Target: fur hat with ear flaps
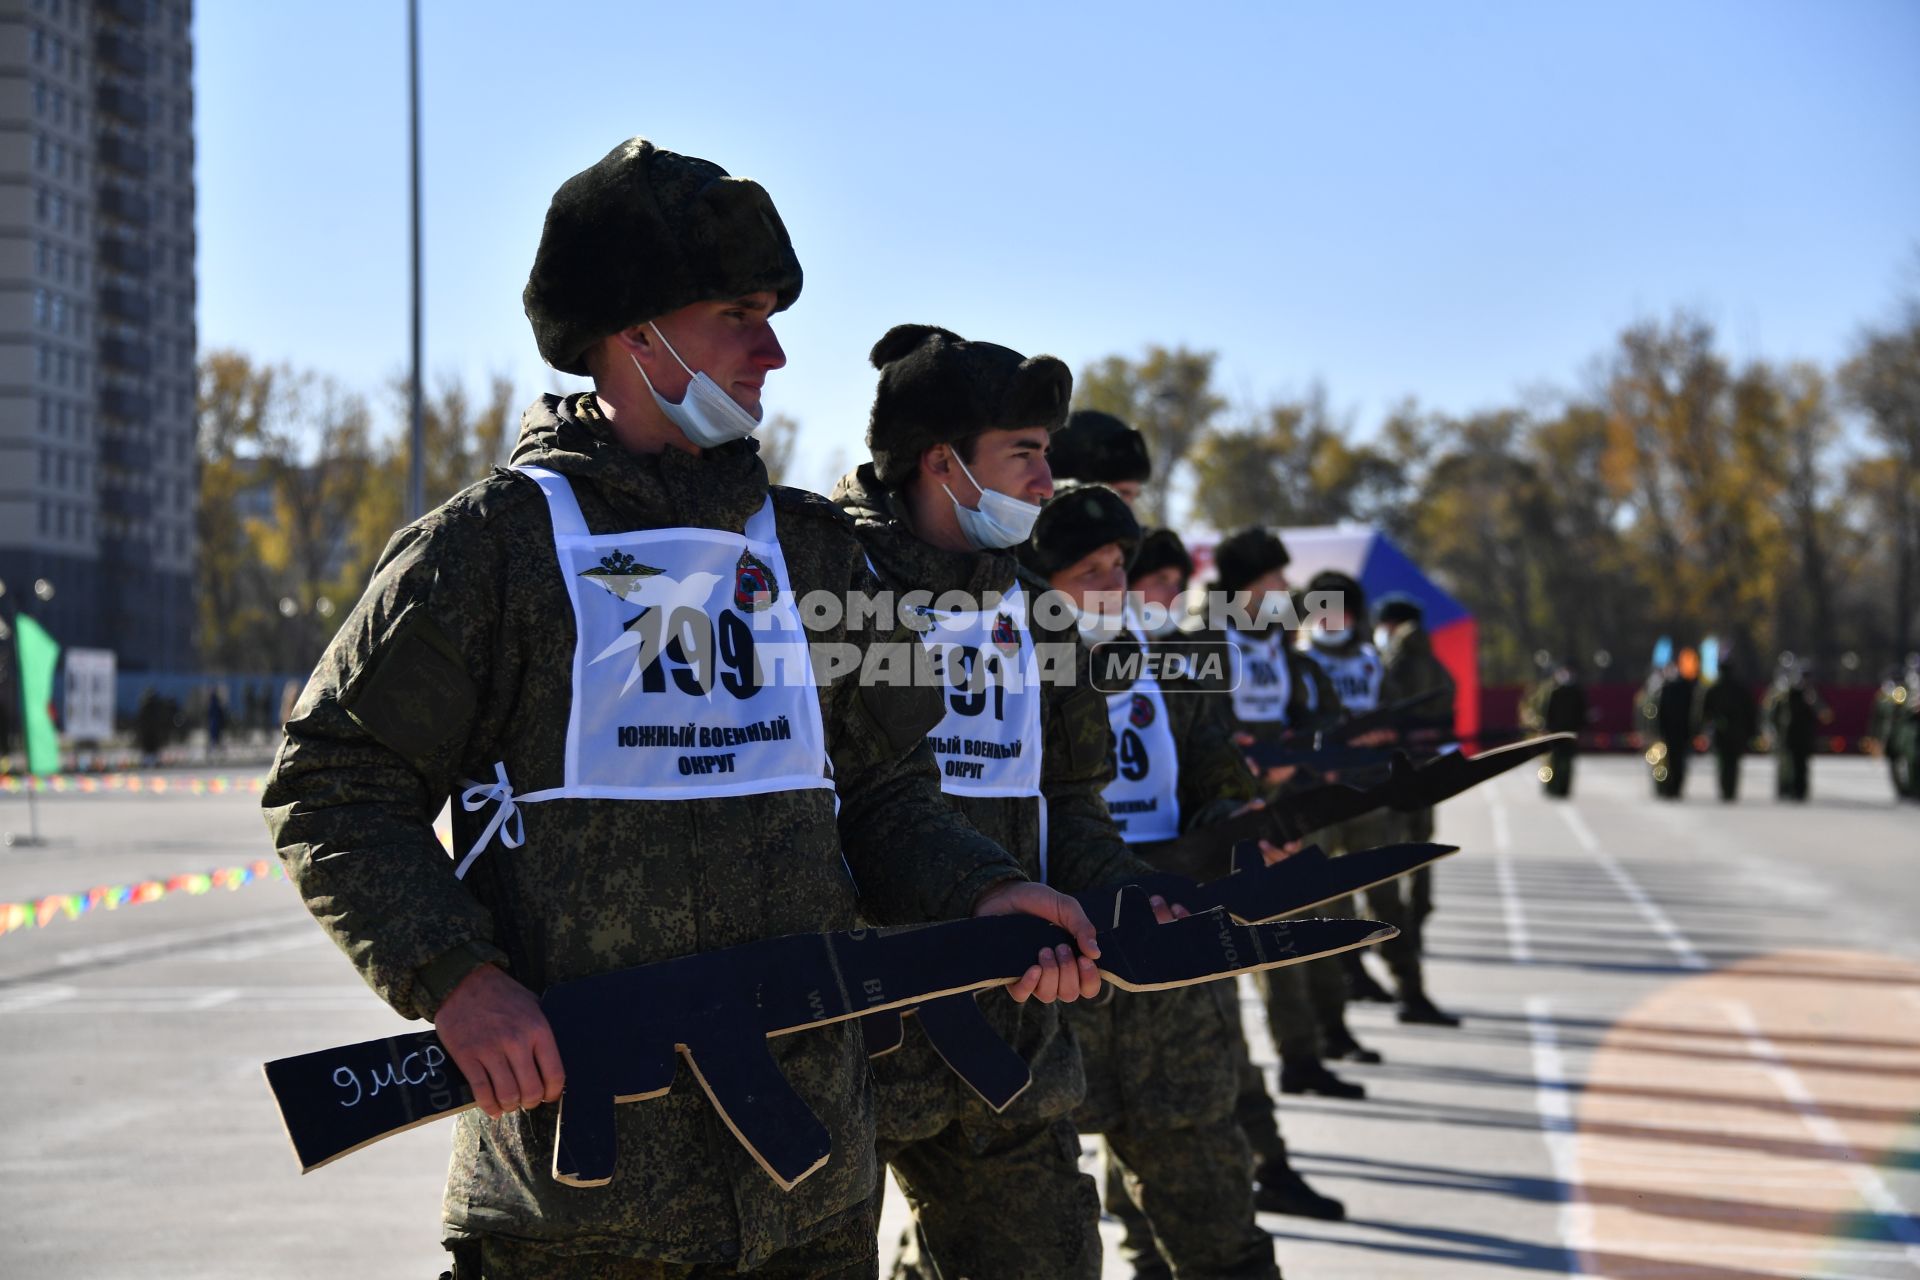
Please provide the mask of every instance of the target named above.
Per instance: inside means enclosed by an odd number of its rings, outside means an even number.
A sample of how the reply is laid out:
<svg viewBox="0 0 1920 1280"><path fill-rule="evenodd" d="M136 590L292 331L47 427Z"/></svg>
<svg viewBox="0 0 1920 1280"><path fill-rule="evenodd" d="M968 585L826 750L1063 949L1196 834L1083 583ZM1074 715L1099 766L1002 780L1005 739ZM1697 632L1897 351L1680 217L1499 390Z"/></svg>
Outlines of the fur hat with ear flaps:
<svg viewBox="0 0 1920 1280"><path fill-rule="evenodd" d="M1074 484L1063 486L1041 510L1029 539L1015 550L1021 563L1041 577L1048 577L1072 566L1095 551L1110 544L1118 544L1125 559L1130 562L1139 550L1142 532L1132 512L1116 492L1098 484Z"/></svg>
<svg viewBox="0 0 1920 1280"><path fill-rule="evenodd" d="M1280 537L1264 527L1254 526L1236 532L1218 543L1214 555L1218 590L1230 593L1242 591L1257 579L1271 571L1284 568L1290 561L1289 553Z"/></svg>
<svg viewBox="0 0 1920 1280"><path fill-rule="evenodd" d="M1152 467L1144 436L1115 416L1100 411L1082 409L1069 414L1065 427L1052 438L1049 460L1055 478L1110 484L1131 481L1144 483L1151 479Z"/></svg>
<svg viewBox="0 0 1920 1280"><path fill-rule="evenodd" d="M712 162L659 149L637 136L620 144L594 165L564 182L552 199L522 302L542 358L561 372L587 375L586 351L604 337L697 302L725 300L764 290L777 294L776 311L790 307L801 292L802 272L787 232L768 194L753 180L732 177Z"/></svg>
<svg viewBox="0 0 1920 1280"><path fill-rule="evenodd" d="M867 438L878 480L890 488L898 486L915 472L921 453L938 444L950 444L988 429L1057 428L1065 421L1072 384L1071 370L1057 358L1045 355L1026 357L1008 348L985 342L969 342L947 329L909 323L891 328L873 348L869 359L880 372Z"/></svg>

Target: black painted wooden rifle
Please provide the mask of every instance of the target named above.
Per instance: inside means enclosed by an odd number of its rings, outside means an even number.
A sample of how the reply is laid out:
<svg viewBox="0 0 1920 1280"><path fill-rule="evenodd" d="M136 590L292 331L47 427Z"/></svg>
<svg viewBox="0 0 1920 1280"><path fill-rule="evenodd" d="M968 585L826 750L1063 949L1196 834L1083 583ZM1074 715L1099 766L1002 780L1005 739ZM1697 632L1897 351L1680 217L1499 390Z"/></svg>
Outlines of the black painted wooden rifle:
<svg viewBox="0 0 1920 1280"><path fill-rule="evenodd" d="M915 1004L945 1028L941 1054L993 1106L1005 1108L1030 1082L1026 1064L987 1026L972 993L1017 982L1041 947L1072 941L1064 931L1036 917L1011 914L902 929L791 935L556 984L540 998L567 1070L551 1172L561 1182L592 1187L611 1181L617 1162L615 1106L668 1093L682 1057L727 1126L778 1185L789 1189L823 1165L832 1154L829 1134L778 1070L766 1039ZM265 1072L304 1171L318 1167L384 1137L474 1106L472 1091L433 1032L422 1031L266 1063ZM1162 989L1286 965L1386 940L1396 931L1378 922L1340 919L1241 924L1221 908L1157 925L1144 890L1130 887L1109 897L1098 962L1105 979L1126 990Z"/></svg>

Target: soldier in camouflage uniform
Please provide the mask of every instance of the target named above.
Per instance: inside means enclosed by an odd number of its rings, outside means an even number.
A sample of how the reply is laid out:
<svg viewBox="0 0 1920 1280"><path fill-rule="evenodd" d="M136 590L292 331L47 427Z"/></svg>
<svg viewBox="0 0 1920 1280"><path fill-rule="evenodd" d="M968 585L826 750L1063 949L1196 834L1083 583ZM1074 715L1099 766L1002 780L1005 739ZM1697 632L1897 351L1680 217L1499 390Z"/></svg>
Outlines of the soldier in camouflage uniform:
<svg viewBox="0 0 1920 1280"><path fill-rule="evenodd" d="M1776 759L1776 798L1796 802L1806 802L1810 791L1810 762L1818 744L1819 726L1831 720L1832 714L1810 679L1806 665L1789 654L1781 656L1778 675L1768 696L1765 708Z"/></svg>
<svg viewBox="0 0 1920 1280"><path fill-rule="evenodd" d="M1043 585L1020 571L1012 549L1026 538L1052 483L1045 457L1049 434L1065 417L1072 377L1064 364L921 325L901 325L883 335L870 356L880 374L867 437L873 458L840 481L833 498L849 515L884 586L939 605L921 612L949 682L947 713L932 738L949 800L971 823L1018 857L1027 875L1070 893L1124 881L1148 869L1119 838L1100 794L1113 775L1105 699L1077 674L1084 655L1072 620L1030 607ZM1087 1089L1079 1049L1056 1009L1014 1005L990 993L979 1000L989 1020L1029 1064L1033 1083L1004 1113L994 1113L946 1068L912 1018L902 1047L874 1060L881 1155L892 1167L917 1221L900 1274L1065 1280L1099 1275L1098 1203L1092 1180L1078 1170L1079 1140L1069 1117ZM1038 680L1037 663L1065 656L1064 680Z"/></svg>
<svg viewBox="0 0 1920 1280"><path fill-rule="evenodd" d="M1365 593L1359 581L1342 571L1328 570L1317 573L1307 586L1307 600L1337 601L1302 634L1300 650L1323 670L1348 714L1361 715L1377 710L1385 668L1366 628L1369 617ZM1324 1057L1367 1064L1379 1064L1382 1055L1360 1044L1346 1024L1346 999L1377 1000L1387 995L1364 966L1359 950L1346 952L1335 960L1345 976L1344 987L1323 982L1312 987L1321 1027ZM1334 856L1391 843L1395 837L1390 814L1376 813L1349 820L1317 834L1316 839ZM1393 740L1391 729L1356 735L1351 746L1376 746ZM1351 896L1320 909L1327 914L1356 915L1358 903ZM1345 782L1365 786L1375 779L1346 776Z"/></svg>
<svg viewBox="0 0 1920 1280"><path fill-rule="evenodd" d="M1181 681L1181 700L1195 703L1185 714L1206 718L1207 729L1196 723L1182 740L1221 739L1233 744L1233 732L1222 697L1187 698L1186 694L1210 690L1196 662L1207 652L1205 641L1193 641L1181 626L1195 564L1177 534L1165 528L1147 530L1129 573L1129 589L1142 613L1141 625L1153 645L1183 651L1196 660L1194 674ZM1235 1010L1228 1047L1233 1057L1238 1084L1234 1115L1255 1156L1255 1205L1260 1211L1339 1221L1345 1216L1344 1204L1311 1188L1291 1164L1264 1073L1252 1060L1246 1044L1244 1023ZM1110 1165L1106 1204L1126 1229L1128 1255L1140 1259L1147 1276L1156 1275L1146 1261L1157 1259L1147 1221L1133 1207L1124 1186ZM1222 873L1225 868L1171 868L1207 879ZM1244 793L1223 789L1223 794L1258 795L1258 783L1247 774L1253 789ZM1145 849L1150 859L1160 856L1160 849Z"/></svg>
<svg viewBox="0 0 1920 1280"><path fill-rule="evenodd" d="M1116 1198L1144 1214L1148 1232L1131 1231L1124 1247L1138 1277L1277 1280L1271 1237L1255 1224L1251 1149L1233 1114L1240 1079L1229 1044L1240 1036L1235 984L1222 982L1161 992L1116 992L1094 1004L1076 1004L1065 1016L1080 1044L1088 1080L1087 1099L1073 1114L1079 1131L1103 1133L1107 1147L1109 1209L1117 1210ZM1153 651L1122 607L1141 530L1119 493L1102 485L1067 485L1044 508L1019 558L1079 611L1083 636L1094 641L1095 684L1105 693L1114 746L1114 776L1103 794L1128 846L1154 864L1209 879L1225 869L1171 866L1155 854L1184 832L1254 806L1256 787L1228 733L1196 691L1174 687L1137 664ZM1264 852L1277 861L1284 852L1268 844Z"/></svg>
<svg viewBox="0 0 1920 1280"><path fill-rule="evenodd" d="M1271 742L1335 725L1346 713L1326 672L1293 645L1294 606L1287 592L1285 569L1291 559L1280 537L1257 526L1234 533L1215 547L1216 594L1245 601L1248 625L1200 626L1187 630L1189 640L1230 644L1235 674L1214 690L1215 704L1240 743ZM1284 1093L1355 1099L1365 1097L1365 1087L1340 1077L1326 1067L1318 1007L1344 997L1345 973L1339 962L1330 959L1255 974L1267 1010L1269 1029L1281 1059L1280 1087ZM1262 791L1270 803L1284 804L1287 789L1306 780L1295 766L1267 771Z"/></svg>
<svg viewBox="0 0 1920 1280"><path fill-rule="evenodd" d="M1723 802L1737 800L1742 761L1756 734L1758 711L1753 692L1732 659L1721 661L1717 676L1701 696L1701 719L1709 730L1711 749L1716 758L1718 793Z"/></svg>
<svg viewBox="0 0 1920 1280"><path fill-rule="evenodd" d="M773 204L759 185L634 138L561 187L553 200L524 300L543 357L596 383L592 394L540 397L525 414L511 470L497 470L395 535L289 719L262 803L281 857L302 898L379 995L406 1017L431 1018L480 1106L459 1116L445 1199L445 1234L457 1277L629 1280L695 1276L858 1277L875 1273L872 1104L863 1038L853 1022L780 1038L770 1046L784 1074L833 1136L834 1159L788 1193L733 1138L684 1065L669 1096L617 1108L619 1167L610 1186L576 1189L550 1176L564 1068L534 994L552 983L787 934L1027 908L1090 932L1072 902L1028 881L1005 851L952 816L922 738L939 713L937 695L816 673L810 655L913 643L867 627L801 631L797 596L875 587L847 519L821 498L770 486L750 434L764 377L785 362L768 320L799 294L802 273ZM1081 975L1050 952L1015 991L1049 1000ZM706 664L659 640L662 613L678 635L717 628ZM442 851L431 822L452 795L457 863ZM700 745L724 730L743 738L723 753Z"/></svg>
<svg viewBox="0 0 1920 1280"><path fill-rule="evenodd" d="M1375 638L1385 669L1379 696L1385 706L1440 688L1445 694L1417 708L1420 718L1454 723L1454 682L1451 675L1434 654L1419 601L1399 592L1382 596L1375 609ZM1371 888L1366 893L1369 916L1400 928L1401 933L1378 948L1393 975L1400 1001L1400 1022L1457 1027L1459 1019L1436 1006L1425 992L1421 936L1423 923L1432 910L1432 868L1424 867L1408 875ZM1392 815L1394 841L1431 841L1434 831L1433 809Z"/></svg>

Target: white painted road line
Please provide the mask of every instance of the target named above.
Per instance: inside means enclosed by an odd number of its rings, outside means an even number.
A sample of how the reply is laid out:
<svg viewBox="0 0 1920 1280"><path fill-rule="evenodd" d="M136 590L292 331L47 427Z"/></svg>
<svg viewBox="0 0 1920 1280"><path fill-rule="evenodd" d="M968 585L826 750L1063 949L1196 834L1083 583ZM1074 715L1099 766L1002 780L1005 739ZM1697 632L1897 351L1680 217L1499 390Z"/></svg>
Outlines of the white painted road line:
<svg viewBox="0 0 1920 1280"><path fill-rule="evenodd" d="M1673 952L1680 963L1686 968L1707 969L1712 966L1622 865L1603 846L1574 808L1560 805L1557 810L1579 842L1637 908L1642 916Z"/></svg>
<svg viewBox="0 0 1920 1280"><path fill-rule="evenodd" d="M1512 865L1510 828L1506 806L1492 789L1488 788L1485 793L1490 808L1492 824L1492 841L1495 851L1495 872L1507 936L1509 957L1517 964L1532 963L1533 957L1525 914Z"/></svg>
<svg viewBox="0 0 1920 1280"><path fill-rule="evenodd" d="M1558 1233L1566 1257L1567 1277L1588 1276L1587 1259L1592 1243L1592 1210L1581 1191L1577 1157L1573 1097L1552 1019L1552 1002L1546 997L1532 996L1525 1001L1535 1083L1534 1100L1550 1162L1563 1196L1558 1218Z"/></svg>
<svg viewBox="0 0 1920 1280"><path fill-rule="evenodd" d="M1920 1267L1920 1229L1886 1181L1853 1148L1842 1128L1819 1107L1818 1100L1760 1027L1751 1007L1742 1002L1726 1001L1722 1008L1743 1037L1747 1050L1799 1116L1809 1133L1841 1163L1865 1204L1884 1219L1890 1232L1905 1246L1907 1260Z"/></svg>

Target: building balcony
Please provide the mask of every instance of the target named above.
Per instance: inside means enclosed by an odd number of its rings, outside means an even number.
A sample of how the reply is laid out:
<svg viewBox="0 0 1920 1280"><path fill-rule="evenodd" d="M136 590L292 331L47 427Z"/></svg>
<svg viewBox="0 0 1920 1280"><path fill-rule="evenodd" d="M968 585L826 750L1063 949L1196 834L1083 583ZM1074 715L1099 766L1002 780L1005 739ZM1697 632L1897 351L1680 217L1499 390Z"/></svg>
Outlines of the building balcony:
<svg viewBox="0 0 1920 1280"><path fill-rule="evenodd" d="M120 237L103 237L99 242L99 254L101 261L114 270L137 276L145 276L151 269L151 257L149 249L144 245Z"/></svg>
<svg viewBox="0 0 1920 1280"><path fill-rule="evenodd" d="M148 175L150 166L150 155L145 147L114 135L104 134L99 137L96 148L96 155L103 164L128 176L144 178Z"/></svg>
<svg viewBox="0 0 1920 1280"><path fill-rule="evenodd" d="M110 83L101 83L96 92L96 105L101 112L123 122L136 127L146 126L150 118L150 112L145 98L139 94Z"/></svg>
<svg viewBox="0 0 1920 1280"><path fill-rule="evenodd" d="M110 386L102 390L99 401L101 410L106 416L128 424L146 424L150 415L150 402L146 396L123 388Z"/></svg>
<svg viewBox="0 0 1920 1280"><path fill-rule="evenodd" d="M151 218L151 204L147 197L124 186L110 183L102 186L99 193L98 208L101 213L116 221L138 228L147 228Z"/></svg>
<svg viewBox="0 0 1920 1280"><path fill-rule="evenodd" d="M145 52L136 42L111 33L103 32L97 38L95 47L97 56L104 65L129 76L144 76L149 62Z"/></svg>
<svg viewBox="0 0 1920 1280"><path fill-rule="evenodd" d="M152 558L151 548L145 541L124 537L105 537L100 540L100 556L103 567L110 569L131 570L141 570L150 566Z"/></svg>
<svg viewBox="0 0 1920 1280"><path fill-rule="evenodd" d="M151 348L146 344L117 338L106 338L101 341L99 349L102 362L109 367L133 374L146 374L151 370L152 362Z"/></svg>
<svg viewBox="0 0 1920 1280"><path fill-rule="evenodd" d="M120 485L106 484L100 488L100 510L103 515L130 520L146 520L152 518L153 502L151 495Z"/></svg>
<svg viewBox="0 0 1920 1280"><path fill-rule="evenodd" d="M136 323L145 323L151 319L152 309L149 299L145 295L124 289L107 288L100 291L100 307L109 317Z"/></svg>
<svg viewBox="0 0 1920 1280"><path fill-rule="evenodd" d="M100 445L100 459L105 465L129 472L145 472L151 469L153 458L153 451L150 445L144 442L119 435L110 435L103 438Z"/></svg>

